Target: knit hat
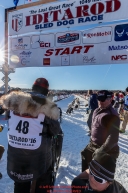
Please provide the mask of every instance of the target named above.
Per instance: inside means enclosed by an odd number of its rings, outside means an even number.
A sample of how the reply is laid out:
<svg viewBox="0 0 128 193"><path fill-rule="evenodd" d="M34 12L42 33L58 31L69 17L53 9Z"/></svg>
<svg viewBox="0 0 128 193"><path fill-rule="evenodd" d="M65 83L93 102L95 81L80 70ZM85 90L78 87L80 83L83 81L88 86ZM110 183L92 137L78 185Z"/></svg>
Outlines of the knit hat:
<svg viewBox="0 0 128 193"><path fill-rule="evenodd" d="M49 88L49 84L47 80L44 78L40 78L36 79L36 80L33 85L37 85L44 88L48 89Z"/></svg>
<svg viewBox="0 0 128 193"><path fill-rule="evenodd" d="M114 179L115 170L116 166L116 160L108 154L106 152L100 151L96 153L93 158L91 162L90 161L90 166L91 170L95 172L98 176L108 181L108 182L112 182Z"/></svg>
<svg viewBox="0 0 128 193"><path fill-rule="evenodd" d="M107 90L102 90L98 92L98 100L100 101L104 101L108 98L112 98L113 94L113 93Z"/></svg>

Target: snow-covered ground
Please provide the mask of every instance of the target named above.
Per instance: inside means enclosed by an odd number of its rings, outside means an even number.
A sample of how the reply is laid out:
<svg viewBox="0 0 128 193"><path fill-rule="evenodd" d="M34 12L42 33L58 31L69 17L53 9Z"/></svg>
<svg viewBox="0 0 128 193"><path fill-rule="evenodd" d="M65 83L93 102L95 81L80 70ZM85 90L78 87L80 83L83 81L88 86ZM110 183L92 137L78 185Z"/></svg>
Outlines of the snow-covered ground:
<svg viewBox="0 0 128 193"><path fill-rule="evenodd" d="M71 115L67 115L66 112L68 104L74 99L74 96L72 96L68 98L58 102L58 106L62 108L63 113L62 124L61 124L64 134L63 146L62 150L62 154L56 180L55 187L56 187L54 192L66 192L70 193L70 186L73 179L75 177L81 172L81 158L80 153L89 142L89 137L87 134L88 128L86 122L87 118L87 114L85 114L85 104L86 102L83 98L79 97L80 99L80 107L79 109L74 111ZM120 154L117 163L115 178L118 181L128 190L128 127L127 125L126 134L120 134L119 142L120 150ZM3 175L3 177L0 181L0 193L13 193L13 182L8 176L6 170L7 145L7 129L8 131L7 123L4 119L4 115L0 115L0 123L4 125L4 129L0 134L0 144L4 145L5 149L5 152L1 161L0 162L0 171ZM65 187L66 189L63 188Z"/></svg>

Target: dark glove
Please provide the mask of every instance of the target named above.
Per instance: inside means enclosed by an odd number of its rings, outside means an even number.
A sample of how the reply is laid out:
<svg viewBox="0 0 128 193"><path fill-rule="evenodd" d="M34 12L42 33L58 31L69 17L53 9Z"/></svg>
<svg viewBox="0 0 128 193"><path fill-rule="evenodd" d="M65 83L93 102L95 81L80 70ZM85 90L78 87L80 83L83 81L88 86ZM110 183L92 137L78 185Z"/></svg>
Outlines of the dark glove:
<svg viewBox="0 0 128 193"><path fill-rule="evenodd" d="M101 152L99 153L103 152L105 153L105 152L103 148L103 146L101 146L101 147L96 149L94 153L92 155L92 159L97 153Z"/></svg>
<svg viewBox="0 0 128 193"><path fill-rule="evenodd" d="M89 105L87 104L84 106L87 107Z"/></svg>

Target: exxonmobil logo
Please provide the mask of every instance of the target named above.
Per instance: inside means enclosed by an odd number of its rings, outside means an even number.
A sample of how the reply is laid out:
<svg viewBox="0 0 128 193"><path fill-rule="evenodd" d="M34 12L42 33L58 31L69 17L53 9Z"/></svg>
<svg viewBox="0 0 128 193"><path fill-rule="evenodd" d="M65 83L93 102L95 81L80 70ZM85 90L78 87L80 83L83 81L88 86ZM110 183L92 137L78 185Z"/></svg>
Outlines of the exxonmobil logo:
<svg viewBox="0 0 128 193"><path fill-rule="evenodd" d="M127 60L127 55L115 55L117 56L112 56L111 59L112 61L116 61Z"/></svg>
<svg viewBox="0 0 128 193"><path fill-rule="evenodd" d="M121 1L119 0L108 0L110 1L101 2L97 2L91 5L86 4L82 6L76 6L75 9L75 14L73 10L74 7L68 8L62 11L61 9L55 10L50 11L50 10L44 13L35 14L26 16L25 21L25 26L37 25L38 24L52 22L57 22L62 20L62 21L70 19L70 20L73 19L81 17L87 17L93 15L97 15L107 13L115 12L120 9L121 5Z"/></svg>

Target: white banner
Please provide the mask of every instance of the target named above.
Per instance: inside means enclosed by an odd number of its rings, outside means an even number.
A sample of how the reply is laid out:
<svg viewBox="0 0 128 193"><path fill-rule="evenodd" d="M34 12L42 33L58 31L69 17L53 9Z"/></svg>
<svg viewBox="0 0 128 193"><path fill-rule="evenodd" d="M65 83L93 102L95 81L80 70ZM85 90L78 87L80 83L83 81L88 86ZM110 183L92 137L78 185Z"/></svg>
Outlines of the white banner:
<svg viewBox="0 0 128 193"><path fill-rule="evenodd" d="M105 22L117 20L127 19L128 17L127 11L128 5L128 0L101 0L103 1L97 0L98 1L92 0L79 0L73 1L75 0L71 0L69 1L57 2L46 4L36 6L22 9L20 9L16 11L9 12L9 17L8 15L9 20L8 25L9 23L9 35L14 35L27 33L54 29L58 30L60 28L72 27L77 26L84 26L87 24L92 24L101 22Z"/></svg>
<svg viewBox="0 0 128 193"><path fill-rule="evenodd" d="M10 37L9 50L10 50L9 55L10 66L17 68L22 67L34 67L38 66L42 67L59 66L77 66L82 65L113 64L128 63L128 24L127 23L123 24L119 24L99 27L88 30L80 31L71 31L55 33L31 35L30 37L26 36L19 37L15 38Z"/></svg>

